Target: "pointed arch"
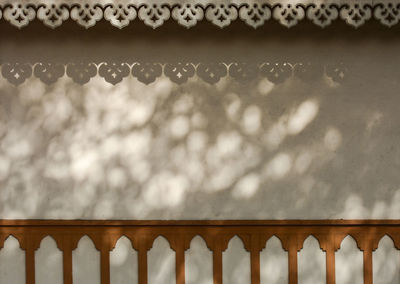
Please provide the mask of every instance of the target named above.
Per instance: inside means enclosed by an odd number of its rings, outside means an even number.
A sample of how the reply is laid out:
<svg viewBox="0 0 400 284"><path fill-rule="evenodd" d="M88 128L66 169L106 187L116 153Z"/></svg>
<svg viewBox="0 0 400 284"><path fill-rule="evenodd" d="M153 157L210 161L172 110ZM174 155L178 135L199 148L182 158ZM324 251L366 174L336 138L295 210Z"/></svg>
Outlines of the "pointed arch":
<svg viewBox="0 0 400 284"><path fill-rule="evenodd" d="M326 257L325 253L321 250L319 241L314 235L310 235L303 241L303 246L300 252L298 252L298 271L299 277L298 282L299 284L312 283L318 284L319 283L324 284L326 281Z"/></svg>
<svg viewBox="0 0 400 284"><path fill-rule="evenodd" d="M359 250L357 242L355 238L349 234L342 241L340 245L340 249L335 253L335 266L336 284L363 284L363 253Z"/></svg>
<svg viewBox="0 0 400 284"><path fill-rule="evenodd" d="M46 283L63 284L63 256L62 251L59 250L57 243L54 238L50 236L45 236L40 242L38 250L35 251L35 273L36 283Z"/></svg>
<svg viewBox="0 0 400 284"><path fill-rule="evenodd" d="M72 252L73 264L73 284L96 284L100 283L100 253L97 249L92 239L87 235L83 235L79 240L77 244L77 248Z"/></svg>
<svg viewBox="0 0 400 284"><path fill-rule="evenodd" d="M134 248L132 243L130 239L123 234L115 243L115 247L111 250L110 255L110 284L138 283L138 252Z"/></svg>
<svg viewBox="0 0 400 284"><path fill-rule="evenodd" d="M400 252L395 246L393 239L388 235L384 235L379 241L377 250L373 251L373 284L395 284L400 283L400 265L399 261L400 257Z"/></svg>
<svg viewBox="0 0 400 284"><path fill-rule="evenodd" d="M172 249L170 243L166 237L161 234L154 239L152 247L148 252L148 283L151 284L165 283L166 284L175 284L176 279L175 268L175 260L176 256L174 251Z"/></svg>
<svg viewBox="0 0 400 284"><path fill-rule="evenodd" d="M227 249L223 254L223 282L226 283L239 284L243 284L250 283L250 253L246 251L244 241L237 234L229 240L228 244Z"/></svg>
<svg viewBox="0 0 400 284"><path fill-rule="evenodd" d="M213 254L208 247L206 241L199 235L195 235L190 242L190 247L185 253L185 266L186 284L192 284L202 283L213 284Z"/></svg>
<svg viewBox="0 0 400 284"><path fill-rule="evenodd" d="M272 235L266 242L265 248L261 251L260 256L260 276L261 284L273 284L288 283L288 252L284 250L282 240L276 235Z"/></svg>
<svg viewBox="0 0 400 284"><path fill-rule="evenodd" d="M0 251L0 283L25 284L25 252L21 249L19 240L13 235L8 235L5 240L3 248Z"/></svg>

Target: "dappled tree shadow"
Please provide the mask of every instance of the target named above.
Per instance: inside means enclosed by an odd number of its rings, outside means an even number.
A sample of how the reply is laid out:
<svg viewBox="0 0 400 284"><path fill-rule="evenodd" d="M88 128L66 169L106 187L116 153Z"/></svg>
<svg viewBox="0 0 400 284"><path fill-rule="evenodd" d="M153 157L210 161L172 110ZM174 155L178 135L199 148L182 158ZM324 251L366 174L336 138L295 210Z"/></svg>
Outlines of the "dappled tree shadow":
<svg viewBox="0 0 400 284"><path fill-rule="evenodd" d="M233 24L227 29L219 30L204 21L189 32L170 23L154 31L140 25L135 29L111 30L100 23L86 32L66 22L56 33L34 23L18 32L7 26L0 26L5 38L0 44L0 63L11 62L59 62L66 65L92 61L99 66L98 74L81 86L65 75L45 83L38 66L38 74L15 86L4 78L0 79L0 218L173 219L399 218L400 206L398 132L398 41L394 34L371 25L358 31L345 29L339 24L323 32L306 24L287 31L272 23L256 30ZM117 84L101 67L101 61L130 63L131 73ZM218 81L205 76L212 74L200 65L221 63L231 64ZM132 65L136 62L161 64L155 79ZM183 62L197 66L196 73L182 81ZM250 66L260 67L259 74L254 75ZM284 75L282 80L276 79L274 71ZM288 66L292 67L290 76L285 73ZM278 63L281 68L269 69Z"/></svg>
<svg viewBox="0 0 400 284"><path fill-rule="evenodd" d="M333 83L325 76L309 83L294 76L277 85L262 76L244 85L227 76L214 86L202 81L196 76L178 86L162 75L153 84L145 85L134 78L126 78L118 85L112 86L97 77L80 87L63 76L58 83L48 86L34 78L15 88L3 79L1 83L0 130L1 143L0 178L2 186L1 218L51 218L206 219L333 218L397 218L399 197L397 167L400 161L395 146L399 134L395 131L397 115L397 82L389 78L376 79L372 85L356 78L344 83ZM369 76L369 72L357 71L359 75Z"/></svg>

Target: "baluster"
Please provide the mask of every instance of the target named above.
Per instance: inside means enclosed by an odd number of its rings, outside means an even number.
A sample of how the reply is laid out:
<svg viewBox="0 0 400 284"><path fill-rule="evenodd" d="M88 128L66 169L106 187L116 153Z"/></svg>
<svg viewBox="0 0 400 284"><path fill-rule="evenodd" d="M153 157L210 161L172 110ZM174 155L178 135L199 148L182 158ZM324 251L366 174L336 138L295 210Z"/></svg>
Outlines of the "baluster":
<svg viewBox="0 0 400 284"><path fill-rule="evenodd" d="M176 262L175 266L176 270L176 283L179 284L185 284L185 240L184 236L180 235L178 235L173 238L173 239L169 238L168 240L171 245L172 248L175 252L176 256L175 258Z"/></svg>
<svg viewBox="0 0 400 284"><path fill-rule="evenodd" d="M251 264L251 283L254 284L260 284L260 253L261 249L265 246L265 241L261 242L261 239L259 235L252 235L250 239L250 244Z"/></svg>
<svg viewBox="0 0 400 284"><path fill-rule="evenodd" d="M373 272L372 253L372 248L370 245L366 245L363 249L363 259L364 263L363 267L364 271L364 284L372 284L373 282Z"/></svg>
<svg viewBox="0 0 400 284"><path fill-rule="evenodd" d="M221 239L218 235L214 241L213 248L213 283L216 284L222 284L223 278L223 274L222 267L223 269L222 262L222 241Z"/></svg>
<svg viewBox="0 0 400 284"><path fill-rule="evenodd" d="M35 240L34 239L34 235L30 235L29 237L27 236L24 237L25 241L25 250L26 256L25 254L26 270L26 284L35 284L35 249L34 244Z"/></svg>
<svg viewBox="0 0 400 284"><path fill-rule="evenodd" d="M109 254L110 250L110 243L109 236L104 236L102 240L101 247L101 284L110 284L110 258Z"/></svg>
<svg viewBox="0 0 400 284"><path fill-rule="evenodd" d="M320 244L321 249L326 253L326 284L335 284L335 253L340 247L340 241L339 243L340 238L339 238L331 232L330 234L326 235L316 235L317 238Z"/></svg>
<svg viewBox="0 0 400 284"><path fill-rule="evenodd" d="M371 234L370 236L371 233L364 232L364 233L355 234L356 239L359 249L363 251L363 272L364 284L372 284L373 282L372 252L373 248L372 249L373 241Z"/></svg>
<svg viewBox="0 0 400 284"><path fill-rule="evenodd" d="M138 244L134 246L136 246L138 250L138 283L141 284L147 284L148 282L148 273L147 252L149 248L149 236L145 235L141 235L138 240Z"/></svg>
<svg viewBox="0 0 400 284"><path fill-rule="evenodd" d="M334 236L330 235L328 237L327 235L327 240L325 249L326 253L326 283L329 284L335 284L335 250L336 252Z"/></svg>
<svg viewBox="0 0 400 284"><path fill-rule="evenodd" d="M260 284L260 251L256 250L252 250L251 253L251 283L254 284Z"/></svg>
<svg viewBox="0 0 400 284"><path fill-rule="evenodd" d="M72 247L72 241L71 236L67 235L65 235L63 241L62 245L63 257L63 279L64 279L63 283L66 284L71 284L73 283L72 272L73 271L72 266L72 252L73 248Z"/></svg>
<svg viewBox="0 0 400 284"><path fill-rule="evenodd" d="M289 237L287 246L286 244L284 249L288 251L288 259L289 279L289 284L297 284L298 282L298 258L297 260L298 247L296 235L293 235Z"/></svg>

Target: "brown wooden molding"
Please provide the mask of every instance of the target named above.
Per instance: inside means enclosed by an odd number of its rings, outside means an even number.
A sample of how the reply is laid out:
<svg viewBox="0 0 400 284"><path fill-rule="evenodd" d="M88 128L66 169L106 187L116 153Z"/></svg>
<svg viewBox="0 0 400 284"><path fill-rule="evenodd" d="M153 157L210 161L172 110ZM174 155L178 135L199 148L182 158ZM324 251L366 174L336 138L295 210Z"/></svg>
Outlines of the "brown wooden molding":
<svg viewBox="0 0 400 284"><path fill-rule="evenodd" d="M101 226L109 227L142 226L229 226L293 226L297 227L310 226L354 226L358 227L363 226L400 226L400 219L346 219L310 220L234 220L48 220L26 219L0 219L0 227L9 226L21 226L25 227L36 226Z"/></svg>
<svg viewBox="0 0 400 284"><path fill-rule="evenodd" d="M82 237L87 236L93 241L95 247L100 253L101 277L101 284L110 284L110 265L109 254L114 248L118 240L123 236L127 237L132 243L132 247L138 251L138 276L140 284L147 284L148 279L147 254L152 247L155 239L159 236L164 237L176 254L176 278L177 284L185 284L185 251L189 249L192 239L198 236L204 239L207 246L213 253L213 274L214 284L222 284L223 271L222 254L228 247L229 241L236 236L242 240L245 250L250 253L251 277L251 284L260 284L260 252L265 248L266 242L274 235L281 241L283 249L288 252L289 278L289 284L298 284L298 253L303 247L304 242L309 236L313 236L319 243L320 249L326 252L326 278L327 284L335 284L335 252L339 249L344 238L350 235L356 242L359 250L363 251L364 261L364 284L372 284L372 273L373 269L372 256L373 251L377 249L380 241L386 235L392 239L396 248L400 250L400 220L225 220L186 221L127 220L0 220L0 248L4 246L4 241L10 236L15 237L19 242L22 249L26 251L26 284L35 284L35 252L40 246L42 240L48 235L56 241L58 247L63 253L63 262L64 284L72 284L72 251L77 248L78 244Z"/></svg>

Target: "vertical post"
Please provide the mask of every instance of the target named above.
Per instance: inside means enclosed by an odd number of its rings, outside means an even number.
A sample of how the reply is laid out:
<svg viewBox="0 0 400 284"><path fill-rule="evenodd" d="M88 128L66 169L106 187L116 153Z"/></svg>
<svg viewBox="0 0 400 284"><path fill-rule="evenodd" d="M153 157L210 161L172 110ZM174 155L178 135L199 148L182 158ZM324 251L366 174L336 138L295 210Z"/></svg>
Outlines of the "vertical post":
<svg viewBox="0 0 400 284"><path fill-rule="evenodd" d="M33 245L34 239L33 241L33 236L31 237L27 237L26 242L26 253L25 257L26 267L26 284L35 284L35 249Z"/></svg>
<svg viewBox="0 0 400 284"><path fill-rule="evenodd" d="M147 284L148 280L148 274L147 255L147 245L146 247L147 236L142 236L139 242L138 253L138 283L141 284Z"/></svg>
<svg viewBox="0 0 400 284"><path fill-rule="evenodd" d="M251 253L251 283L254 284L260 284L260 251L256 248L252 248Z"/></svg>
<svg viewBox="0 0 400 284"><path fill-rule="evenodd" d="M179 284L185 284L185 253L183 245L184 245L183 242L177 242L176 247L176 251L175 249L176 255L176 283Z"/></svg>
<svg viewBox="0 0 400 284"><path fill-rule="evenodd" d="M289 284L297 284L298 282L298 266L297 251L298 253L297 246L295 236L291 236L291 239L289 239L288 259L289 279Z"/></svg>
<svg viewBox="0 0 400 284"><path fill-rule="evenodd" d="M72 272L73 274L72 263L72 246L71 241L72 241L70 236L65 236L63 242L63 284L71 284L73 283Z"/></svg>
<svg viewBox="0 0 400 284"><path fill-rule="evenodd" d="M335 252L334 247L329 245L329 246L326 250L326 283L329 284L335 284Z"/></svg>
<svg viewBox="0 0 400 284"><path fill-rule="evenodd" d="M108 247L103 245L101 249L101 284L110 284L110 266L109 251Z"/></svg>
<svg viewBox="0 0 400 284"><path fill-rule="evenodd" d="M371 246L366 246L366 247L363 252L363 256L364 266L363 265L364 271L364 284L372 284L373 282L373 273L372 254L372 250Z"/></svg>
<svg viewBox="0 0 400 284"><path fill-rule="evenodd" d="M217 239L214 244L213 253L213 283L216 284L222 284L223 280L223 276L222 255L222 248L221 239Z"/></svg>

